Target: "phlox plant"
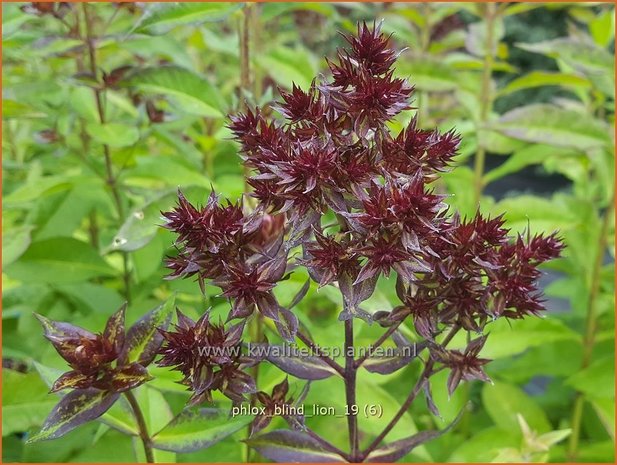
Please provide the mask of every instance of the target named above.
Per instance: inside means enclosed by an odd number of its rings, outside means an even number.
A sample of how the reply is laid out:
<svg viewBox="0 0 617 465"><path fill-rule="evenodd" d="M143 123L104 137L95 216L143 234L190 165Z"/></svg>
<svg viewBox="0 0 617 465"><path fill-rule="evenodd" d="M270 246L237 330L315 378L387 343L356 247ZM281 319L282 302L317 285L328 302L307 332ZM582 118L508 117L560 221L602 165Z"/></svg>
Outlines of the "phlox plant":
<svg viewBox="0 0 617 465"><path fill-rule="evenodd" d="M52 439L102 415L124 394L133 409L149 462L155 447L185 452L212 444L196 442L177 448L163 445L146 430L133 390L151 379L147 368L152 363L178 371L191 395L186 411L171 425L201 415L206 426L215 390L231 400L233 406L248 404L259 407L259 414L250 416L245 441L265 457L275 461L394 462L445 431L424 431L390 442L386 438L419 395L425 397L432 414L440 414L431 396L429 379L440 370L448 370L447 389L451 395L463 381L490 381L483 368L491 361L481 356L489 324L498 318L517 319L539 315L544 309L538 283L539 265L558 256L563 247L556 234L510 237L501 217L488 218L478 211L472 218L462 218L448 207L433 185L443 171L451 169L461 139L455 131L421 130L416 117L398 134L392 134L388 122L410 107L414 87L393 74L398 55L378 26L359 25L356 36L345 37L349 46L328 63L331 76L314 80L309 89L280 90L282 100L274 107L284 120L269 120L257 109L232 116L229 127L240 146L251 194L239 202L221 202L214 191L202 206L190 203L180 191L176 208L163 212L164 226L176 235L176 253L165 260L172 278L194 278L202 289L215 285L231 305L226 318L217 322L207 309L196 322L178 310L174 325L160 308L145 316L125 332L123 307L113 315L100 335L41 317L47 338L72 368L52 385L52 391L70 390L51 413L37 438ZM393 373L412 363L421 364L420 373L396 412L384 412L392 418L377 436L365 434L358 415L356 388L358 370L367 370L377 376ZM302 403L312 382L338 376L345 393L349 445L344 451L313 430L296 407ZM340 293L342 305L338 323L344 338L343 358L329 355L298 320L297 307L314 281L318 287L331 286ZM382 358L354 354L354 326L371 324L383 327L382 335L371 345L374 349L393 341L400 349L413 344L398 329L405 323L417 334L416 354ZM279 357L276 361L265 351L259 356L248 350L247 342L274 347L265 337L250 341L248 327L269 320L284 343L297 343L311 350L311 356ZM287 378L270 392L260 390L255 367L269 361L290 376L307 381L304 391L292 394ZM362 305L373 294L379 279L389 279L399 301L393 308L370 313ZM303 267L311 278L287 307L275 297L275 288ZM288 429L266 430L277 412L287 421ZM467 333L466 347L448 347L457 333Z"/></svg>

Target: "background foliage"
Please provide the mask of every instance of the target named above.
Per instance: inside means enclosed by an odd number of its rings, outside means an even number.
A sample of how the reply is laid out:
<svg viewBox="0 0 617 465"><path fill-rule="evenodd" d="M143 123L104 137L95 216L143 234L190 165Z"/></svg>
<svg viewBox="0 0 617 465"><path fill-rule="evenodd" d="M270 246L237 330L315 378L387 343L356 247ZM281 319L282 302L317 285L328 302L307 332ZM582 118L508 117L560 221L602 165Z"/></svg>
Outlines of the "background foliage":
<svg viewBox="0 0 617 465"><path fill-rule="evenodd" d="M444 382L433 384L433 395L445 421L434 420L424 405L415 405L393 434L446 425L469 399L472 406L452 433L413 451L407 461L614 461L614 10L610 4L335 4L285 3L261 4L122 4L56 5L48 12L26 4L3 4L3 380L3 461L141 461L139 444L103 424L89 424L52 443L23 444L30 433L38 428L55 403L45 383L63 364L50 346L44 344L33 312L89 328L102 327L106 318L128 299L128 324L176 293L176 303L193 318L212 305L214 313L226 311L228 305L211 286L204 297L192 281L164 281L163 257L171 251L172 235L160 227L160 211L171 208L179 185L193 201L204 202L212 187L228 198L238 198L245 190L237 149L225 127L228 113L241 109L245 101L263 106L266 114L279 86L289 89L293 81L304 89L342 40L336 30L354 30L356 20L384 19L383 30L394 32L395 46L405 49L397 72L415 83L422 127L457 128L464 138L457 168L437 186L460 211L472 215L480 199L483 212L504 212L513 231L560 230L567 244L564 258L551 264L545 279L550 308L546 318L494 325L483 355L497 360L487 368L494 385L471 384L448 399ZM151 431L156 431L184 406L187 396L172 373L152 369L158 379L137 390ZM359 402L381 403L385 416L360 422L365 431L381 430L416 374L414 364L396 374L359 381ZM324 345L343 344L336 322L338 297L312 287L296 313ZM157 461L242 461L247 456L236 435L202 452L177 454L157 450ZM332 379L314 385L306 402L343 408L344 399L333 396ZM337 444L345 440L339 419L313 418L310 425ZM260 379L266 391L285 377L275 366L261 366ZM278 290L280 301L289 301L303 285L303 276L294 276ZM367 306L376 311L391 299L391 287L381 283ZM381 331L369 327L356 340L369 344ZM132 419L120 406L114 414L130 431ZM414 113L409 112L392 125L400 130Z"/></svg>

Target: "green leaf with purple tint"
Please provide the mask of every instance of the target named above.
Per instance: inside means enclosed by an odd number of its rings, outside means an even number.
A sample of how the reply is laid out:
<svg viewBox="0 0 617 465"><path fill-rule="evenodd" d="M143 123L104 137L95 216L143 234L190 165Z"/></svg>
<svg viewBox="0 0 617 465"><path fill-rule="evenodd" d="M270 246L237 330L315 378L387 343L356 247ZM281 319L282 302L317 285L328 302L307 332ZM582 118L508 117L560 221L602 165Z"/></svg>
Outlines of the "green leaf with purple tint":
<svg viewBox="0 0 617 465"><path fill-rule="evenodd" d="M335 453L326 450L314 439L305 433L297 431L287 430L276 430L271 432L246 440L247 444L265 457L276 462L299 462L303 463L312 462L337 463L346 463L345 459Z"/></svg>
<svg viewBox="0 0 617 465"><path fill-rule="evenodd" d="M120 394L107 392L91 388L83 390L75 390L64 396L54 408L47 418L40 431L36 434L28 439L28 443L45 440L54 439L62 436L77 427L83 424L96 419L106 412L118 398Z"/></svg>
<svg viewBox="0 0 617 465"><path fill-rule="evenodd" d="M146 366L152 362L163 341L163 338L158 329L166 329L171 320L172 311L174 307L175 296L172 296L163 304L159 306L145 315L140 319L128 330L125 343L124 350L120 357L121 363L128 363L137 362L144 366Z"/></svg>
<svg viewBox="0 0 617 465"><path fill-rule="evenodd" d="M247 415L230 416L228 411L220 409L208 408L200 409L186 409L173 419L161 430L152 437L152 444L154 448L182 453L191 452L209 447L236 432L247 425L253 420L253 416Z"/></svg>

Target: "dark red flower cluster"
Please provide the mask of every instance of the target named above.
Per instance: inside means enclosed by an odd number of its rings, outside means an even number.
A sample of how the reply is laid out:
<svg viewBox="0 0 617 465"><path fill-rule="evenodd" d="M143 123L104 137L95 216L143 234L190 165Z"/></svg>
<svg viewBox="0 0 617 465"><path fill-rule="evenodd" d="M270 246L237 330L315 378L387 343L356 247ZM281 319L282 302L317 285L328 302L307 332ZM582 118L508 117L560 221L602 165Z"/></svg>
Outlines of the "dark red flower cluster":
<svg viewBox="0 0 617 465"><path fill-rule="evenodd" d="M245 394L254 393L256 388L253 378L242 370L251 365L251 360L243 356L240 345L244 322L231 326L227 329L221 324L212 324L208 311L196 322L177 310L177 323L174 331L160 331L164 338L164 343L159 352L163 357L157 362L159 366L171 366L182 373L184 377L182 381L193 392L189 404L194 405L207 401L212 401L212 391L218 390L235 402L242 402Z"/></svg>
<svg viewBox="0 0 617 465"><path fill-rule="evenodd" d="M71 366L72 370L63 374L52 386L51 392L59 391L67 388L78 389L94 388L105 391L114 392L123 392L134 388L151 379L145 367L148 363L129 362L125 354L130 345L126 343L125 326L125 316L126 304L110 317L102 334L96 334L68 323L52 321L40 315L36 315L44 328L45 336L52 344L56 350Z"/></svg>
<svg viewBox="0 0 617 465"><path fill-rule="evenodd" d="M380 32L380 27L362 24L355 37L348 37L349 49L338 52L338 62L328 62L332 79L312 83L306 91L294 85L290 92L281 91L282 100L274 107L286 121L268 121L258 109L234 116L229 126L240 146L241 157L251 172L248 182L259 205L250 215L243 214L241 205L220 206L213 195L203 209L196 209L181 196L178 208L165 214L169 228L178 233L179 256L168 261L173 277L196 275L202 280L211 278L233 305L228 319L247 318L256 309L276 322L282 336L292 340L297 326L295 316L278 304L272 291L288 270L297 265L305 266L318 285L337 284L343 296L344 308L340 319L359 317L370 319L359 305L371 295L380 276L397 275L397 292L402 305L375 317L382 325L397 324L410 315L417 333L426 339L434 359L453 369L450 385L455 387L461 379L484 378L478 353L485 339L463 352L438 351L437 336L450 326L480 333L487 322L498 317L517 318L537 313L543 308L536 282L539 264L558 256L563 246L556 235L511 239L501 217L487 218L478 213L468 221L451 214L441 195L435 193L430 184L448 167L456 153L461 138L454 132L420 129L416 118L399 135L392 135L387 123L409 106L413 88L392 73L397 54L391 47L389 37ZM264 221L282 217L286 226L265 243L252 239ZM302 257L293 261L291 252L301 245ZM326 214L337 219L335 224L321 225Z"/></svg>
<svg viewBox="0 0 617 465"><path fill-rule="evenodd" d="M274 320L278 327L285 324L281 322L289 319L293 330L297 325L294 315L279 306L271 290L283 278L287 263L287 249L280 246L284 227L281 218L257 211L245 216L241 204L220 205L214 191L203 208L194 207L180 191L177 206L174 210L162 213L167 222L164 226L177 234L176 244L179 250L178 256L167 258L167 266L174 271L168 278L197 276L203 291L206 278L223 290L222 296L229 298L233 304L228 320L250 317L256 308L265 316ZM292 337L281 331L287 338Z"/></svg>

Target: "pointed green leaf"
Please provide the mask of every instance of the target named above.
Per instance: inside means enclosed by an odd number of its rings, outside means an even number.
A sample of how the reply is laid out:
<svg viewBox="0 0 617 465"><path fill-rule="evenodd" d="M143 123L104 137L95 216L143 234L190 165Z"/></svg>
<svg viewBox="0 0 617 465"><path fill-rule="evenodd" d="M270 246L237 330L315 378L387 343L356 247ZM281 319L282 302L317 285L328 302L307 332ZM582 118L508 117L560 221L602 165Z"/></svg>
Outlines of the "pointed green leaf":
<svg viewBox="0 0 617 465"><path fill-rule="evenodd" d="M178 109L187 113L205 117L218 118L223 117L225 104L222 100L218 91L204 77L186 69L176 66L163 66L165 67L146 68L139 71L128 78L125 84L146 93L156 94L171 97L177 102Z"/></svg>
<svg viewBox="0 0 617 465"><path fill-rule="evenodd" d="M7 228L2 232L2 266L4 267L17 260L27 249L31 242L31 233L34 226L28 225L24 226Z"/></svg>
<svg viewBox="0 0 617 465"><path fill-rule="evenodd" d="M266 54L258 57L259 64L277 83L286 88L291 88L293 82L304 90L308 90L316 71L312 58L307 50L303 48L297 48L279 47Z"/></svg>
<svg viewBox="0 0 617 465"><path fill-rule="evenodd" d="M527 166L542 164L550 159L555 158L557 163L566 159L578 158L583 156L578 150L558 149L549 145L539 144L528 145L512 154L507 160L496 168L485 174L484 179L485 183L493 182L509 174L514 173Z"/></svg>
<svg viewBox="0 0 617 465"><path fill-rule="evenodd" d="M611 145L612 143L608 128L600 121L591 117L586 117L575 111L563 109L549 104L533 104L514 109L504 115L494 124L493 128L509 136L530 142L544 143L556 146L587 150L595 147Z"/></svg>
<svg viewBox="0 0 617 465"><path fill-rule="evenodd" d="M177 197L175 190L164 193L148 202L141 207L131 212L110 244L104 251L105 252L120 250L130 252L140 249L145 246L155 237L163 222L160 218L161 212L171 207Z"/></svg>
<svg viewBox="0 0 617 465"><path fill-rule="evenodd" d="M615 361L613 357L606 357L595 361L588 367L574 374L565 381L566 384L571 386L591 399L614 399L615 393L615 386L614 373Z"/></svg>
<svg viewBox="0 0 617 465"><path fill-rule="evenodd" d="M543 54L561 61L568 68L584 73L597 89L614 98L615 78L615 57L605 49L594 44L592 39L568 37L528 44L516 44L516 46L526 51Z"/></svg>
<svg viewBox="0 0 617 465"><path fill-rule="evenodd" d="M187 409L174 418L171 422L153 436L152 443L155 448L184 453L206 448L234 433L250 423L254 417L247 415L230 417L229 412L219 409Z"/></svg>
<svg viewBox="0 0 617 465"><path fill-rule="evenodd" d="M121 363L129 363L138 362L144 366L146 366L152 362L156 354L162 343L163 338L158 329L166 329L171 319L171 314L174 307L175 296L172 296L163 304L159 306L145 315L140 319L128 330L123 354L121 354L120 359Z"/></svg>
<svg viewBox="0 0 617 465"><path fill-rule="evenodd" d="M138 435L138 430L132 413L129 405L125 398L120 397L107 412L106 412L98 419L103 423L125 434L132 435ZM45 366L35 361L34 366L42 379L48 387L51 387L54 383L63 373L64 371Z"/></svg>
<svg viewBox="0 0 617 465"><path fill-rule="evenodd" d="M482 399L484 407L496 425L507 431L515 431L519 430L519 425L517 415L520 414L534 431L541 433L547 432L553 430L544 412L536 402L519 388L513 385L500 382L495 382L493 385L485 384L482 390Z"/></svg>
<svg viewBox="0 0 617 465"><path fill-rule="evenodd" d="M136 31L147 31L157 33L163 33L178 25L195 24L218 21L222 20L243 6L243 3L221 2L198 2L194 3L182 2L175 2L171 3L158 3L146 4L144 14L139 23Z"/></svg>
<svg viewBox="0 0 617 465"><path fill-rule="evenodd" d="M115 271L100 257L96 250L86 243L73 238L65 237L59 237L34 242L20 258L6 269L7 274L17 279L26 280L30 282L42 282L63 283L87 280L94 277L115 275Z"/></svg>
<svg viewBox="0 0 617 465"><path fill-rule="evenodd" d="M139 132L137 128L126 124L116 123L107 123L103 124L94 122L91 122L86 125L86 132L97 142L113 147L125 147L133 145L139 140Z"/></svg>
<svg viewBox="0 0 617 465"><path fill-rule="evenodd" d="M511 81L497 93L498 97L504 96L520 90L544 86L560 86L573 89L588 89L591 83L585 78L575 74L559 73L540 71L533 71Z"/></svg>
<svg viewBox="0 0 617 465"><path fill-rule="evenodd" d="M23 373L12 370L4 369L2 376L2 433L4 437L14 433L25 432L34 427L39 427L44 422L46 415L56 404L57 398L48 394L48 389L35 372Z"/></svg>

